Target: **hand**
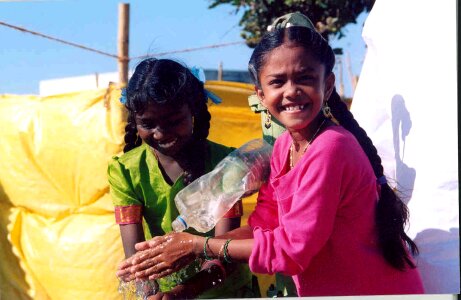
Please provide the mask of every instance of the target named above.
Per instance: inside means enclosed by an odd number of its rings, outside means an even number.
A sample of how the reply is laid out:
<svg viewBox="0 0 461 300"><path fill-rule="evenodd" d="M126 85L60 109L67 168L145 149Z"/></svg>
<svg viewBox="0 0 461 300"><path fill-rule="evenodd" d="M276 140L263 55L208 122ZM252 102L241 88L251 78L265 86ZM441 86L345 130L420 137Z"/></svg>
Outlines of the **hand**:
<svg viewBox="0 0 461 300"><path fill-rule="evenodd" d="M184 285L178 285L170 291L168 292L162 293L164 292L158 292L157 294L147 297L148 300L161 300L182 299L195 299L197 296Z"/></svg>
<svg viewBox="0 0 461 300"><path fill-rule="evenodd" d="M129 269L129 273L134 274L137 279L157 279L168 275L179 270L192 262L196 257L195 250L197 236L182 232L180 233L172 233L162 236L156 237L148 241L136 244L135 248L138 252L132 256L131 265ZM121 275L126 274L122 272L130 262L126 262L126 264L121 264L122 268L119 268Z"/></svg>
<svg viewBox="0 0 461 300"><path fill-rule="evenodd" d="M167 293L159 292L157 294L150 296L147 297L148 300L167 300L171 298L169 298Z"/></svg>
<svg viewBox="0 0 461 300"><path fill-rule="evenodd" d="M135 279L134 273L131 273L131 271L133 256L126 259L120 263L116 272L116 276L121 280L125 282L128 282Z"/></svg>

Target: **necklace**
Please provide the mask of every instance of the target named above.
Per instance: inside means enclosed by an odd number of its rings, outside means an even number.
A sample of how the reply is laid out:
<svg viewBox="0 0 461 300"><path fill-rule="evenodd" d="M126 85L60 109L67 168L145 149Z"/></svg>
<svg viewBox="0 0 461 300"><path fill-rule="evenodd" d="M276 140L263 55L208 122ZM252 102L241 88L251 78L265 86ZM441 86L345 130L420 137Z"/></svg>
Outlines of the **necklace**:
<svg viewBox="0 0 461 300"><path fill-rule="evenodd" d="M325 118L319 126L317 130L308 142L304 149L302 153L303 154L305 153L312 142L319 132L326 120ZM293 141L290 147L289 159L289 163L290 169L293 169L294 165L293 161L294 143Z"/></svg>

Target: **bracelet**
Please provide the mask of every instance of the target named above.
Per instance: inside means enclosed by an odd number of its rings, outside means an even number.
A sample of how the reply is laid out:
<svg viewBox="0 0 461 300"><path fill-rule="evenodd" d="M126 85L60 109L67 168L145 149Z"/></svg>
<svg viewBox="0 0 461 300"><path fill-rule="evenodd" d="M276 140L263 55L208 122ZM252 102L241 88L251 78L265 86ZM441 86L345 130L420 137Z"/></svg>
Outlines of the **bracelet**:
<svg viewBox="0 0 461 300"><path fill-rule="evenodd" d="M221 260L221 256L224 260L224 253L223 255L224 247L225 243L224 242L220 249L218 253L218 259Z"/></svg>
<svg viewBox="0 0 461 300"><path fill-rule="evenodd" d="M224 259L227 263L231 263L232 262L228 253L228 246L230 242L233 239L227 239L223 246L223 249Z"/></svg>
<svg viewBox="0 0 461 300"><path fill-rule="evenodd" d="M205 238L205 240L203 250L204 256L206 260L212 260L212 258L210 258L207 254L206 248L207 248L208 241L211 237L209 236Z"/></svg>

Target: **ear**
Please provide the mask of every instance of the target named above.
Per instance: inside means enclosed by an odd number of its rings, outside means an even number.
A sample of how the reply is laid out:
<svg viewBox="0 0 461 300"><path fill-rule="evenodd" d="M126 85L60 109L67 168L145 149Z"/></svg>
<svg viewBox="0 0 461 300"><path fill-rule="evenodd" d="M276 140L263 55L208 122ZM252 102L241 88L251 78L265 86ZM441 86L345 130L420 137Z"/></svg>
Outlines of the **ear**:
<svg viewBox="0 0 461 300"><path fill-rule="evenodd" d="M330 97L334 89L335 85L335 76L333 72L332 72L326 77L325 81L324 94L325 97L324 98L326 102Z"/></svg>
<svg viewBox="0 0 461 300"><path fill-rule="evenodd" d="M263 105L264 102L264 98L265 100L264 94L261 88L258 88L255 84L255 87L254 88L257 96Z"/></svg>

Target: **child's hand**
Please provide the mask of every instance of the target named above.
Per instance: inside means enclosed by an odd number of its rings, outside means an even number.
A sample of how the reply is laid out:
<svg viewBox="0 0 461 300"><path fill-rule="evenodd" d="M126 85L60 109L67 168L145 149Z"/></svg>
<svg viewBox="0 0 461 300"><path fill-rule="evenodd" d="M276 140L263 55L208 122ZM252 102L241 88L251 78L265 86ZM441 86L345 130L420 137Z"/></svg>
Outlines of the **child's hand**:
<svg viewBox="0 0 461 300"><path fill-rule="evenodd" d="M158 292L157 294L147 297L148 300L161 300L182 299L193 299L197 298L197 295L191 291L184 285L178 285L170 291L165 293L161 292Z"/></svg>
<svg viewBox="0 0 461 300"><path fill-rule="evenodd" d="M131 273L130 269L132 265L132 261L133 257L129 257L131 258L126 259L120 263L118 267L116 272L116 276L121 280L125 282L128 282L135 279L135 277L133 273Z"/></svg>
<svg viewBox="0 0 461 300"><path fill-rule="evenodd" d="M179 270L190 263L196 258L194 250L195 240L195 236L183 232L181 233L174 233L163 236L156 237L148 241L136 244L135 248L139 251L136 254L132 256L130 272L138 279L142 278L157 279L168 275Z"/></svg>

